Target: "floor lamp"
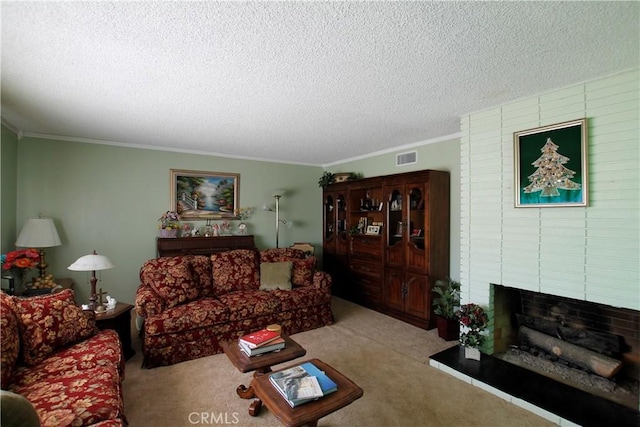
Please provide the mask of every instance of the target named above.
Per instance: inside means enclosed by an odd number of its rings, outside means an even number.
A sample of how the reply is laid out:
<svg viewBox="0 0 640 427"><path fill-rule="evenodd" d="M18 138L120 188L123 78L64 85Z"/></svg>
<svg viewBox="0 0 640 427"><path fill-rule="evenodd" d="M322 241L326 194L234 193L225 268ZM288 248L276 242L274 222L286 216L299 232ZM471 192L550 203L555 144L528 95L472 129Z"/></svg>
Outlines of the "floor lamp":
<svg viewBox="0 0 640 427"><path fill-rule="evenodd" d="M275 221L276 243L276 248L279 248L279 231L281 223L287 227L287 228L291 228L294 222L285 220L281 220L279 216L279 201L282 196L286 193L282 190L275 190L272 195L275 200L275 210L266 207L266 204L262 206L264 210L275 211Z"/></svg>

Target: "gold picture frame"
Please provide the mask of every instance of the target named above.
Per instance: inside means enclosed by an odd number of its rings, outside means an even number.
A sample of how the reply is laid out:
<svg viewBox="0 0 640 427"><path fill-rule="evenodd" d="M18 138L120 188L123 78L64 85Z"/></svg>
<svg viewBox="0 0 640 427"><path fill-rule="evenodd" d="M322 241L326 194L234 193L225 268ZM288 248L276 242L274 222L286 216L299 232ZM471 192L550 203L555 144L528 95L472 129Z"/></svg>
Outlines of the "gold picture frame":
<svg viewBox="0 0 640 427"><path fill-rule="evenodd" d="M176 169L170 169L170 196L171 210L177 211L183 220L237 219L236 212L239 206L239 190L240 174Z"/></svg>

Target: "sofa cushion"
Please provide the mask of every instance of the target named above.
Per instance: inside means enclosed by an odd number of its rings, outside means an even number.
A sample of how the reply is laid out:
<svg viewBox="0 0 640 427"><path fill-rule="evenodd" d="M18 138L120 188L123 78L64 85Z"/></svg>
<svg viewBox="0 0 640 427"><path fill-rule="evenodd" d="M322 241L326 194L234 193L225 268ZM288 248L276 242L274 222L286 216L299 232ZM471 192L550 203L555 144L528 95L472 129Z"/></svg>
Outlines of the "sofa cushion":
<svg viewBox="0 0 640 427"><path fill-rule="evenodd" d="M195 300L200 296L200 289L194 281L192 274L192 269L190 261L188 257L178 256L173 257L163 257L147 261L141 269L140 276L142 282L150 286L166 303L167 307L174 307L181 304Z"/></svg>
<svg viewBox="0 0 640 427"><path fill-rule="evenodd" d="M24 362L28 365L35 365L55 351L76 342L94 335L97 331L94 318L85 314L75 303L73 290L66 289L58 293L28 298L14 298L23 351Z"/></svg>
<svg viewBox="0 0 640 427"><path fill-rule="evenodd" d="M213 280L216 296L224 295L230 292L256 290L259 288L259 277L258 254L255 250L239 249L230 251L211 254Z"/></svg>
<svg viewBox="0 0 640 427"><path fill-rule="evenodd" d="M18 321L14 312L14 305L11 297L0 291L0 368L1 375L0 378L0 387L6 390L13 380L13 376L15 371L20 347L20 341L18 325Z"/></svg>
<svg viewBox="0 0 640 427"><path fill-rule="evenodd" d="M212 298L203 298L197 301L185 304L169 309L158 315L145 319L145 333L152 336L180 332L188 333L190 331L204 328L223 323L228 322L229 318L229 309L219 300Z"/></svg>
<svg viewBox="0 0 640 427"><path fill-rule="evenodd" d="M94 336L54 353L36 365L28 367L21 364L16 371L14 381L19 387L41 382L44 378L57 376L75 369L86 369L107 364L117 367L122 380L124 376L124 359L118 335L114 330L109 329L100 331Z"/></svg>
<svg viewBox="0 0 640 427"><path fill-rule="evenodd" d="M269 262L279 262L284 260L293 259L304 259L306 255L302 250L291 248L271 248L260 251L260 263Z"/></svg>
<svg viewBox="0 0 640 427"><path fill-rule="evenodd" d="M265 263L260 263L260 290L274 290L279 289L284 290L291 289L292 285L291 280L291 276L293 263L290 261L285 262Z"/></svg>
<svg viewBox="0 0 640 427"><path fill-rule="evenodd" d="M312 284L314 271L315 271L316 259L314 256L312 256L305 259L296 259L292 260L293 264L292 273L292 284L295 286L307 286Z"/></svg>
<svg viewBox="0 0 640 427"><path fill-rule="evenodd" d="M215 296L212 278L211 261L209 256L199 255L195 255L187 257L192 268L194 280L199 283L200 293L200 297L211 297Z"/></svg>
<svg viewBox="0 0 640 427"><path fill-rule="evenodd" d="M254 317L278 313L281 309L281 304L278 298L272 295L273 292L288 292L286 291L277 291L269 292L257 291L243 291L233 292L219 297L220 302L228 307L229 311L229 320L233 321L250 319Z"/></svg>
<svg viewBox="0 0 640 427"><path fill-rule="evenodd" d="M44 378L36 383L22 385L18 384L13 387L14 391L26 397L34 406L40 417L43 426L61 426L72 417L72 422L68 425L79 426L91 425L104 420L119 418L123 417L124 408L120 386L120 378L115 366L108 364L84 369L77 369Z"/></svg>
<svg viewBox="0 0 640 427"><path fill-rule="evenodd" d="M309 286L305 287L300 287L290 291L278 290L271 292L275 297L279 299L282 311L293 311L301 307L307 307L324 304L329 302L331 298L331 294L325 292L319 289Z"/></svg>

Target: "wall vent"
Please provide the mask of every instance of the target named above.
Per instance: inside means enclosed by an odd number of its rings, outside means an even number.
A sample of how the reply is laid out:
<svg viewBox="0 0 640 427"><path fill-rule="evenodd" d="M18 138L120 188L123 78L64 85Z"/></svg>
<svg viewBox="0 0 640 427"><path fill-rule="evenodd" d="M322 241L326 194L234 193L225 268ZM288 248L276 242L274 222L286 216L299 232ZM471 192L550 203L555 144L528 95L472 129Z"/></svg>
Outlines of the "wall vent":
<svg viewBox="0 0 640 427"><path fill-rule="evenodd" d="M413 164L417 163L417 153L418 152L414 151L413 152L409 152L405 153L397 154L396 159L396 166L401 166L409 164Z"/></svg>

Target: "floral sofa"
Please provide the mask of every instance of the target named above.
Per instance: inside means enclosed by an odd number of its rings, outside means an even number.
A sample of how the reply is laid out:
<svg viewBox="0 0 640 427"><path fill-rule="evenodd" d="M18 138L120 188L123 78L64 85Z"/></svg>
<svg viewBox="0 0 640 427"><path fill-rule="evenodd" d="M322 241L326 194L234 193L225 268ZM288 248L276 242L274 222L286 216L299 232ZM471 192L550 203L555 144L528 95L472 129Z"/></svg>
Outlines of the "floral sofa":
<svg viewBox="0 0 640 427"><path fill-rule="evenodd" d="M139 272L141 282L136 294L136 311L145 320L142 327L144 366L153 367L172 364L222 352L221 343L275 323L279 323L288 335L334 323L331 308L331 278L327 273L315 270L315 257L305 257L304 251L288 248L261 250L240 249L206 255L190 255L158 258L146 261Z"/></svg>
<svg viewBox="0 0 640 427"><path fill-rule="evenodd" d="M11 423L10 418L13 412L16 417L20 416L18 406L12 406L16 396L20 399L26 398L28 407L34 408L42 426L123 426L127 424L125 419L121 383L124 378L124 360L118 334L112 330L99 331L95 324L95 315L91 312L85 312L75 304L73 291L68 289L58 293L28 298L12 297L0 291L0 342L2 350L0 354L3 422Z"/></svg>

